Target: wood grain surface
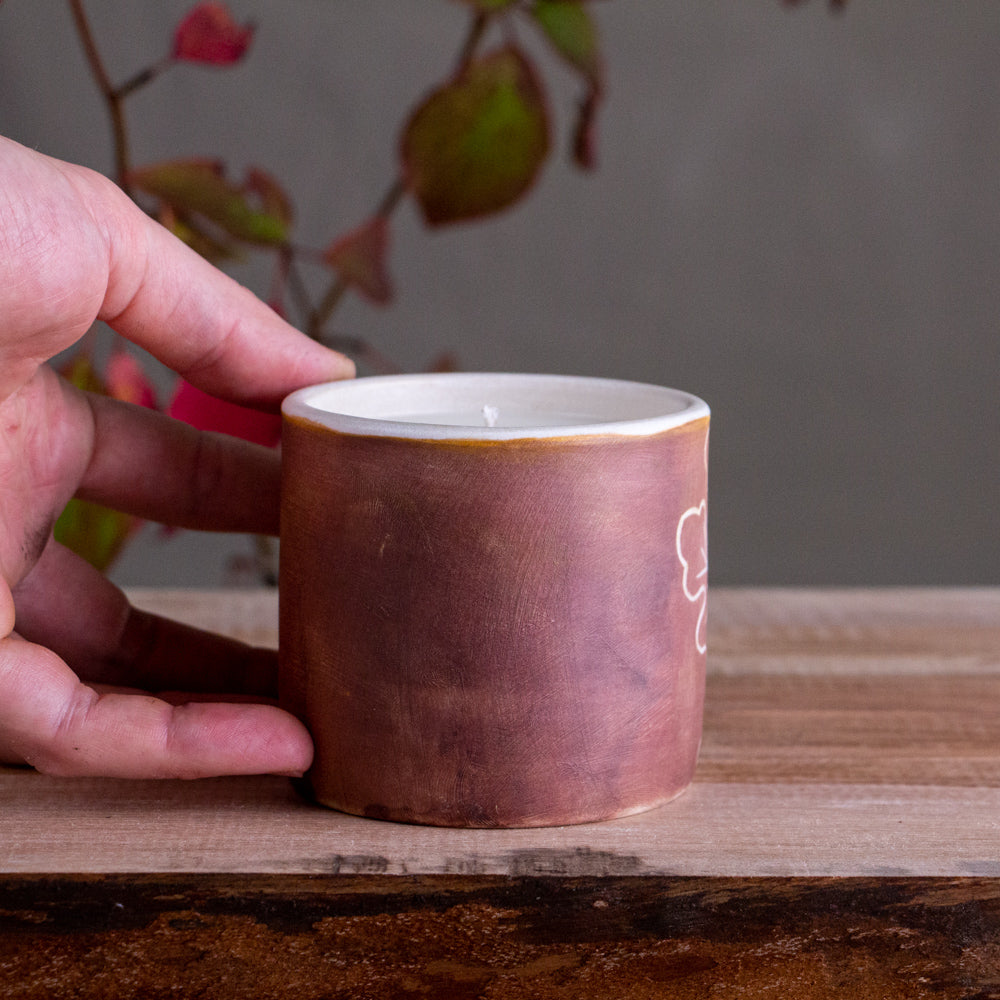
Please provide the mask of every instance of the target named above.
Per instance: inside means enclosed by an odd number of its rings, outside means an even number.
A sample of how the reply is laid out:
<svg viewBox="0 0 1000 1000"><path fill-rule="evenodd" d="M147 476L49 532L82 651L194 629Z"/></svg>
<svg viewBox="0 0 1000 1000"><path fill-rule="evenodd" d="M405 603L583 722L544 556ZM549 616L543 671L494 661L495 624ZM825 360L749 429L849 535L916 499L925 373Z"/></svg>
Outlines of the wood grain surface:
<svg viewBox="0 0 1000 1000"><path fill-rule="evenodd" d="M703 746L694 784L680 799L654 811L609 823L536 830L479 831L441 830L358 819L312 806L285 779L265 777L185 782L136 782L47 778L26 770L0 769L0 870L8 872L257 872L312 873L770 876L1000 875L1000 590L979 591L719 591L712 594L708 692ZM136 592L136 603L264 645L277 643L277 597L269 592Z"/></svg>
<svg viewBox="0 0 1000 1000"><path fill-rule="evenodd" d="M706 997L1000 998L1000 590L748 591L714 591L710 605L710 654L704 742L694 785L680 800L643 815L608 823L540 830L452 830L400 825L346 816L308 804L285 778L260 777L183 783L53 780L24 769L0 769L0 996L17 998L193 996L283 998ZM277 606L273 593L136 592L136 603L267 646L276 643Z"/></svg>

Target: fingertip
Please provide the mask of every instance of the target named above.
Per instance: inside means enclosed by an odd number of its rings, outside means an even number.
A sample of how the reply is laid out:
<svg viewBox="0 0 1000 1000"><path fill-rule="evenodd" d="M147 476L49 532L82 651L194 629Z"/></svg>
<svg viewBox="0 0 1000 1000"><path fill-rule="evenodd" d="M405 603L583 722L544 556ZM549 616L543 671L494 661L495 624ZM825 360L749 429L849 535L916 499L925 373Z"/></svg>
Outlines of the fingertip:
<svg viewBox="0 0 1000 1000"><path fill-rule="evenodd" d="M292 715L274 706L224 703L191 702L174 708L167 757L173 764L177 778L264 774L303 775L311 765L313 757L313 741L304 725Z"/></svg>
<svg viewBox="0 0 1000 1000"><path fill-rule="evenodd" d="M356 376L356 365L354 361L345 355L316 341L311 341L312 358L314 374L309 375L310 382L317 383L331 381L349 380Z"/></svg>
<svg viewBox="0 0 1000 1000"><path fill-rule="evenodd" d="M312 765L314 754L314 744L306 727L295 717L278 709L274 709L284 717L286 728L280 746L274 756L284 758L285 763L272 766L268 773L295 778L302 778Z"/></svg>
<svg viewBox="0 0 1000 1000"><path fill-rule="evenodd" d="M354 361L345 355L331 348L323 346L330 356L330 376L329 380L344 380L356 377L356 365Z"/></svg>

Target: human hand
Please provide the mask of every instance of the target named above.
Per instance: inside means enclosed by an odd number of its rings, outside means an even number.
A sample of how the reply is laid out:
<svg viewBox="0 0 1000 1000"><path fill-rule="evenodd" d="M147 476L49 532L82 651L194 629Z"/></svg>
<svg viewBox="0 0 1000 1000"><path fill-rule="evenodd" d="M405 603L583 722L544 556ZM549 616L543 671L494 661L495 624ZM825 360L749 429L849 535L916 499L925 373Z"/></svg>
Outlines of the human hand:
<svg viewBox="0 0 1000 1000"><path fill-rule="evenodd" d="M250 293L199 257L144 214L111 182L97 173L45 157L0 137L0 761L24 761L49 774L131 777L185 777L273 772L301 774L311 763L312 743L301 722L264 700L275 688L275 656L131 609L124 595L96 570L52 539L53 522L74 494L146 518L190 528L274 534L278 520L279 458L267 449L221 435L205 434L161 414L75 389L45 365L101 319L204 391L248 405L274 408L285 394L306 384L353 375L353 363L296 332ZM205 700L214 691L237 695L227 701ZM152 697L150 691L199 692Z"/></svg>

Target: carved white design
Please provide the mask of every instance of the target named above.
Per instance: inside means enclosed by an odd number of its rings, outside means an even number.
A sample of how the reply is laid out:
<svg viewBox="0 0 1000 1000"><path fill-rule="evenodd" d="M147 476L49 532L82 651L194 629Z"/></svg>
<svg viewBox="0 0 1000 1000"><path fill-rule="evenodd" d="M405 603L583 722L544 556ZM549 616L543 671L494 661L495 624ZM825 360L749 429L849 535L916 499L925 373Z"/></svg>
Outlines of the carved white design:
<svg viewBox="0 0 1000 1000"><path fill-rule="evenodd" d="M681 516L677 525L676 538L677 554L682 566L682 585L685 596L691 603L700 603L695 633L695 642L699 653L705 653L707 649L706 629L708 560L707 551L707 502L703 499L699 504L686 510Z"/></svg>

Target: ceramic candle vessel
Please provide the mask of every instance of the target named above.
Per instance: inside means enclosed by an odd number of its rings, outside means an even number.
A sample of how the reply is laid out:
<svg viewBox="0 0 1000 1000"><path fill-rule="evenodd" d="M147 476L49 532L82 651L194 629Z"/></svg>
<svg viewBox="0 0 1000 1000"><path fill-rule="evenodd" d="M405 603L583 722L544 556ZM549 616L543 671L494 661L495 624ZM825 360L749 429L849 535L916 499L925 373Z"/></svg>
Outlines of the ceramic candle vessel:
<svg viewBox="0 0 1000 1000"><path fill-rule="evenodd" d="M677 796L691 781L700 742L706 653L708 408L701 400L676 390L612 380L533 375L449 374L366 378L311 387L290 395L283 408L280 616L281 702L306 722L317 750L308 781L316 801L339 810L379 819L464 827L521 827L596 821L643 811Z"/></svg>

